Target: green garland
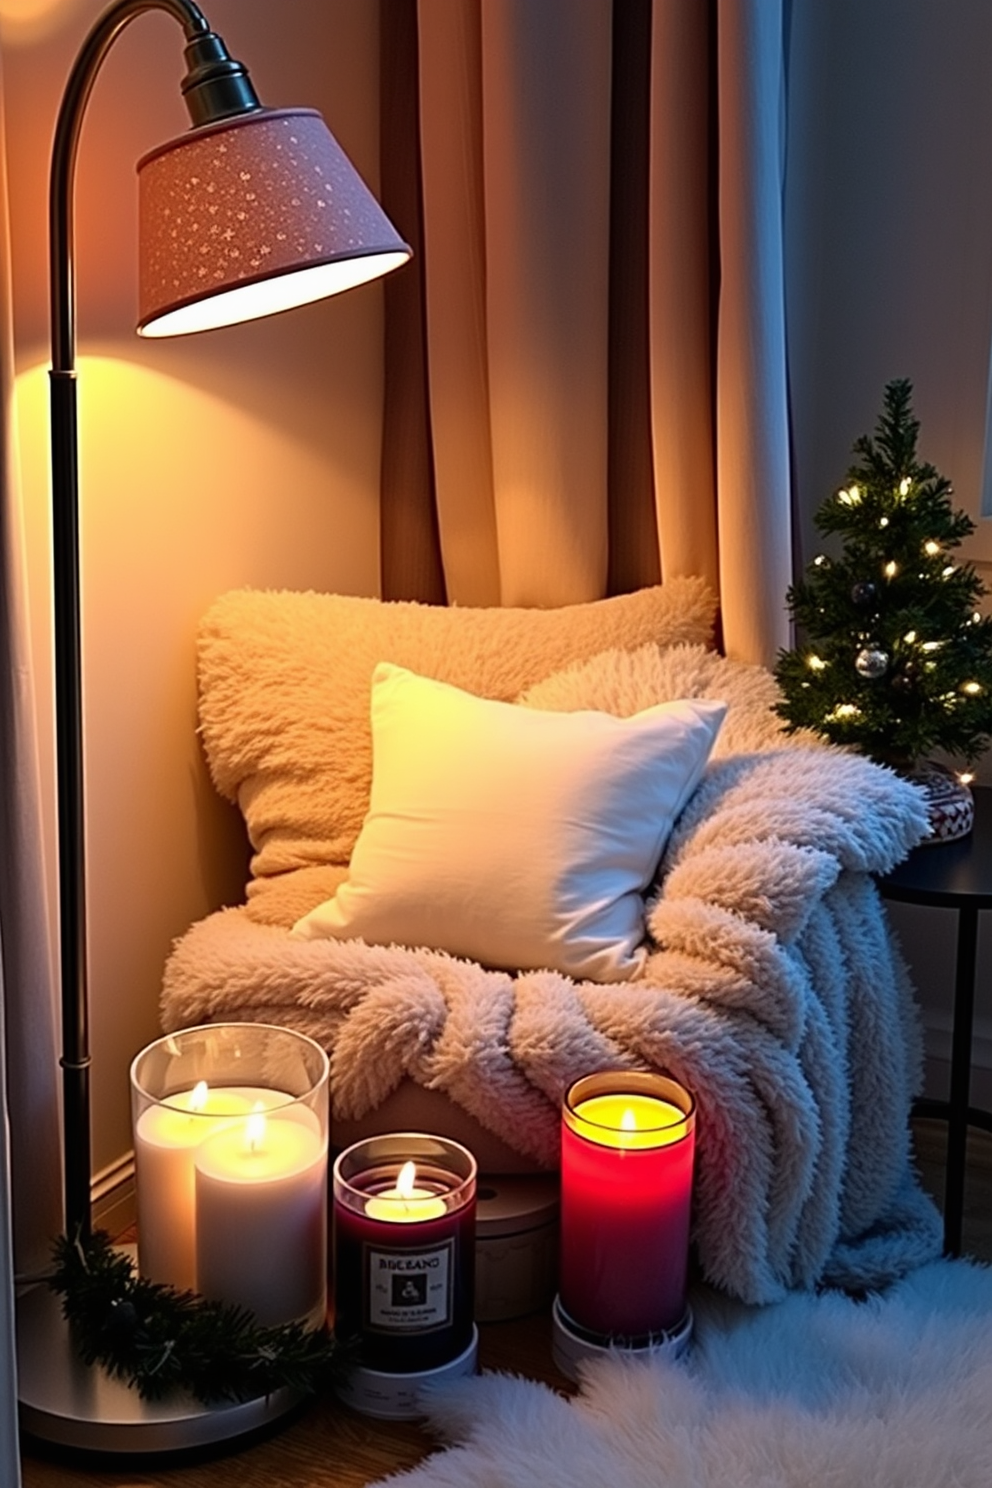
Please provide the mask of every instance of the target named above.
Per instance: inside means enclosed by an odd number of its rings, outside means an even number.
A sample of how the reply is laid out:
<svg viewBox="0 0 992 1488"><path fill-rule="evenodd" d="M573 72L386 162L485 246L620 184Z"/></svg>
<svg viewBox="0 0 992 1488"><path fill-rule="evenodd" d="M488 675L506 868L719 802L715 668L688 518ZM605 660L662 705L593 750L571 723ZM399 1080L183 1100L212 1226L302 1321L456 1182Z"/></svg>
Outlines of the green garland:
<svg viewBox="0 0 992 1488"><path fill-rule="evenodd" d="M99 1363L112 1375L128 1382L144 1399L159 1399L174 1391L183 1391L205 1405L248 1401L285 1387L307 1394L342 1373L342 1350L326 1330L308 1330L297 1324L274 1327L258 1327L251 1312L141 1278L128 1255L114 1248L109 1235L99 1230L85 1241L60 1238L54 1248L55 1271L47 1280L51 1289L62 1296L62 1307L80 1354L87 1364Z"/></svg>

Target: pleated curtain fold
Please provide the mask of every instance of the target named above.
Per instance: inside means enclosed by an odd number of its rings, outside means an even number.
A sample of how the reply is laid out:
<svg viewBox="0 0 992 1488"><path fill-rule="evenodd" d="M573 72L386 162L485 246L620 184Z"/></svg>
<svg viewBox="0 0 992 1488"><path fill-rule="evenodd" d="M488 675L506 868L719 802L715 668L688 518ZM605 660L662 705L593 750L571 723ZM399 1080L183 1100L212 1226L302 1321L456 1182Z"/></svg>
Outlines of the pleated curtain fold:
<svg viewBox="0 0 992 1488"><path fill-rule="evenodd" d="M784 42L781 0L392 0L382 8L384 202L418 249L416 266L389 285L382 524L383 594L468 605L555 605L588 600L682 574L703 574L719 594L724 648L738 659L768 663L789 639L784 598L791 576L791 517L782 245Z"/></svg>

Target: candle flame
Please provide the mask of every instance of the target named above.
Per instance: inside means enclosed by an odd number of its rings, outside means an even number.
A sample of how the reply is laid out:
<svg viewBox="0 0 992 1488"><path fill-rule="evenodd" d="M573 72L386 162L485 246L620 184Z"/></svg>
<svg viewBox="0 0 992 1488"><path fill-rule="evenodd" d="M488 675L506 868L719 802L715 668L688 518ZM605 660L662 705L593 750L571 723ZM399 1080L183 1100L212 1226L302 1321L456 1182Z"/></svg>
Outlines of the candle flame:
<svg viewBox="0 0 992 1488"><path fill-rule="evenodd" d="M635 1131L637 1127L634 1111L630 1108L626 1108L622 1113L620 1126L623 1131Z"/></svg>
<svg viewBox="0 0 992 1488"><path fill-rule="evenodd" d="M263 1144L266 1133L266 1119L261 1105L259 1102L247 1119L245 1128L246 1144L249 1151L253 1152L258 1150Z"/></svg>
<svg viewBox="0 0 992 1488"><path fill-rule="evenodd" d="M206 1080L200 1080L195 1086L190 1094L189 1103L189 1109L194 1112L200 1112L205 1108L208 1098L208 1086Z"/></svg>
<svg viewBox="0 0 992 1488"><path fill-rule="evenodd" d="M396 1191L399 1197L405 1200L412 1199L416 1183L416 1169L413 1161L408 1161L400 1169L396 1182Z"/></svg>

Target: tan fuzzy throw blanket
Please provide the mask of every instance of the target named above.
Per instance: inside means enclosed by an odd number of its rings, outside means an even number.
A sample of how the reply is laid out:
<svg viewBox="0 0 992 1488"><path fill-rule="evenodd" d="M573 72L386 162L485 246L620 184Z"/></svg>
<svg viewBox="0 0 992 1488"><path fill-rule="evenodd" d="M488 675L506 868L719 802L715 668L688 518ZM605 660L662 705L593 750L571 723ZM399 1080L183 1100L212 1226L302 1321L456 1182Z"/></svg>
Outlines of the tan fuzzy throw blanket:
<svg viewBox="0 0 992 1488"><path fill-rule="evenodd" d="M927 832L922 796L897 776L855 755L782 734L771 710L776 688L767 672L726 661L694 644L599 654L530 688L520 701L545 708L599 707L622 715L679 696L716 696L730 703L728 716L704 779L676 825L646 917L654 947L642 979L621 984L577 984L554 972L505 975L428 950L291 939L284 927L254 922L243 908L221 911L194 927L177 943L166 970L162 1013L166 1029L226 1018L275 1021L307 1032L331 1051L334 1112L359 1119L407 1078L443 1092L516 1150L552 1166L558 1155L560 1097L572 1078L603 1067L663 1067L694 1090L699 1110L694 1236L705 1278L747 1302L765 1302L823 1281L857 1287L881 1284L940 1254L940 1218L911 1171L908 1113L921 1071L921 1041L910 987L870 875L897 863Z"/></svg>

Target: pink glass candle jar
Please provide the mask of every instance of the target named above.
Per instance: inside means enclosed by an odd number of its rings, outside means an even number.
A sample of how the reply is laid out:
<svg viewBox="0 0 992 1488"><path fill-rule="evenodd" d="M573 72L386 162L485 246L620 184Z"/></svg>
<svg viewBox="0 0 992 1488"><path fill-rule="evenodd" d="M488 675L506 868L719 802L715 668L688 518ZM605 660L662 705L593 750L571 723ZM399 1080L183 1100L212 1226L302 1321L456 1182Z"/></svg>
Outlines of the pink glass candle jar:
<svg viewBox="0 0 992 1488"><path fill-rule="evenodd" d="M685 1317L694 1149L695 1106L692 1096L674 1080L648 1072L606 1072L581 1078L568 1089L563 1104L561 1180L561 1234L560 1305L572 1326L599 1339L636 1343L677 1328Z"/></svg>
<svg viewBox="0 0 992 1488"><path fill-rule="evenodd" d="M317 1043L293 1030L257 1023L224 1023L181 1030L155 1041L135 1058L130 1071L136 1171L139 1270L144 1277L248 1309L264 1326L295 1322L318 1328L326 1322L327 1259L328 1058Z"/></svg>
<svg viewBox="0 0 992 1488"><path fill-rule="evenodd" d="M401 1133L376 1136L356 1143L338 1156L333 1169L333 1255L335 1336L343 1342L357 1344L357 1358L364 1368L398 1374L436 1370L465 1354L473 1340L476 1161L469 1151L451 1140L426 1134Z"/></svg>

